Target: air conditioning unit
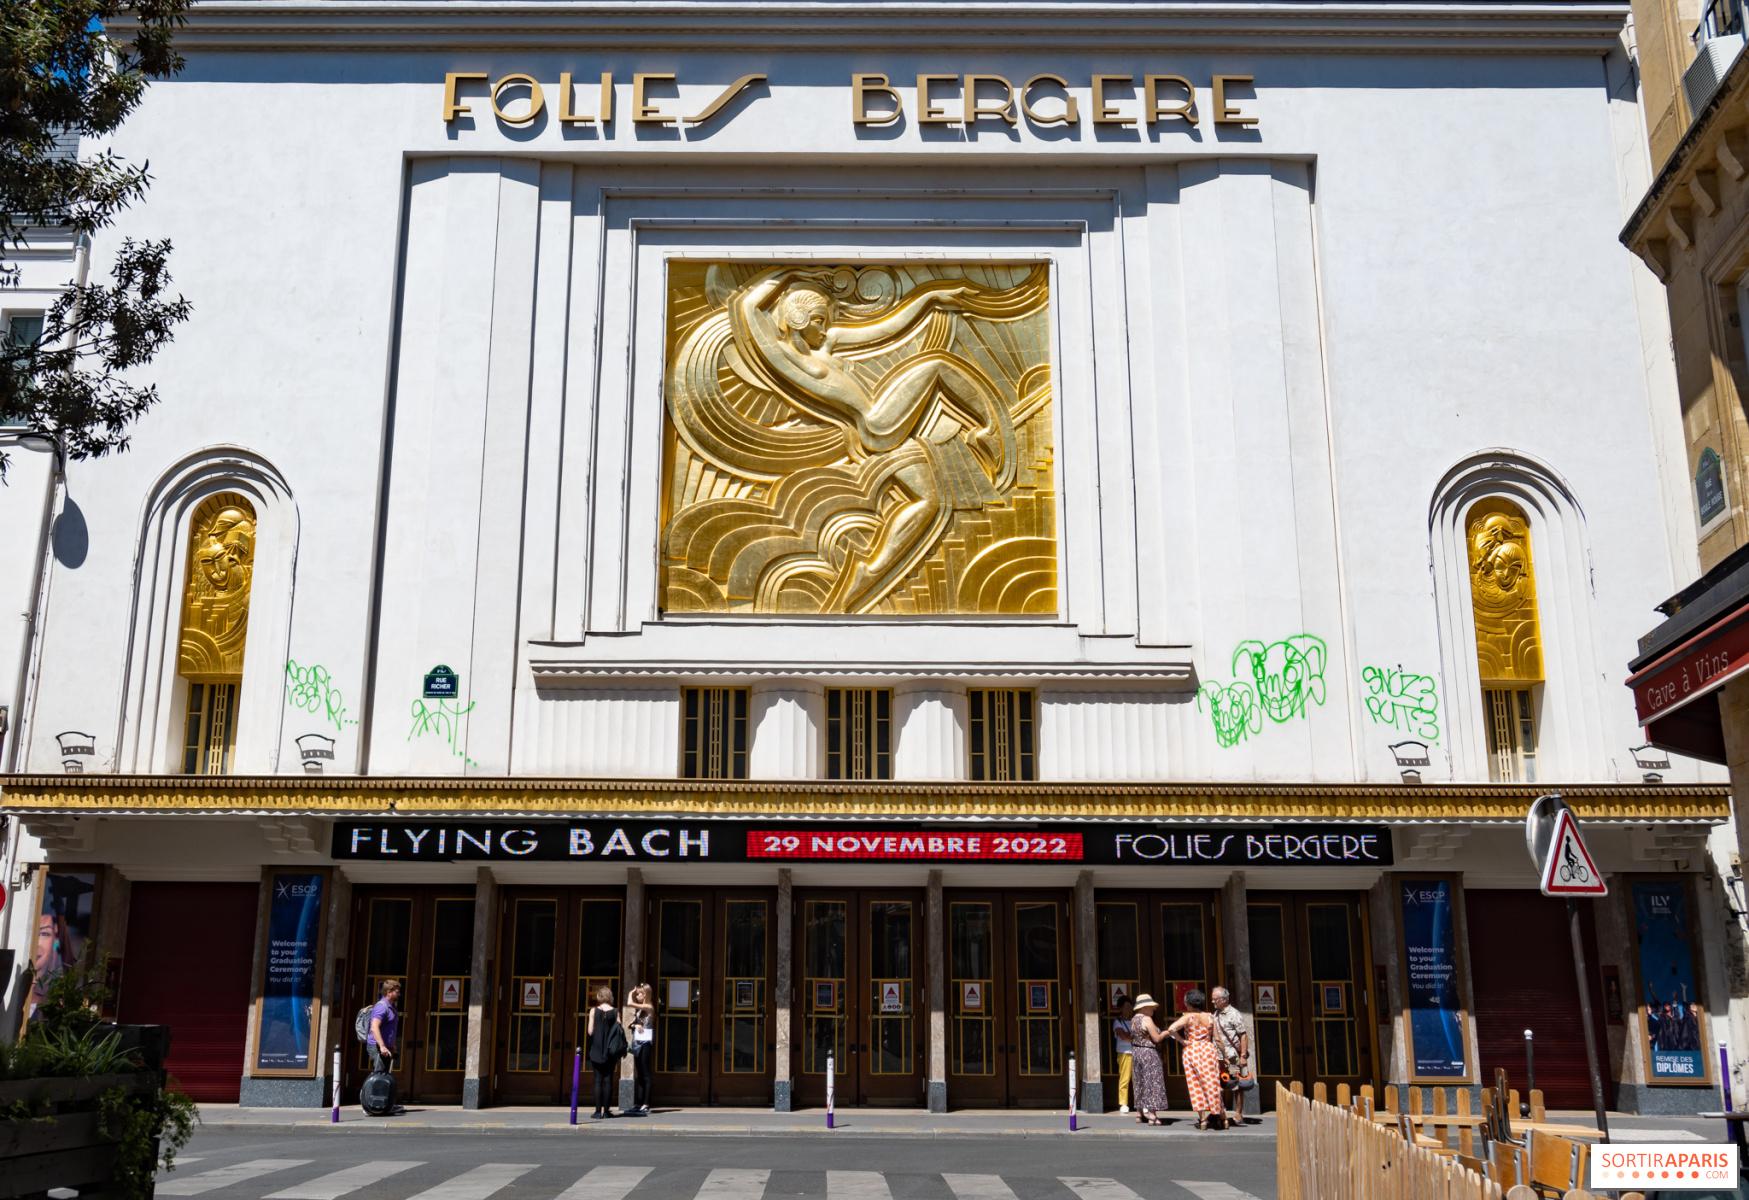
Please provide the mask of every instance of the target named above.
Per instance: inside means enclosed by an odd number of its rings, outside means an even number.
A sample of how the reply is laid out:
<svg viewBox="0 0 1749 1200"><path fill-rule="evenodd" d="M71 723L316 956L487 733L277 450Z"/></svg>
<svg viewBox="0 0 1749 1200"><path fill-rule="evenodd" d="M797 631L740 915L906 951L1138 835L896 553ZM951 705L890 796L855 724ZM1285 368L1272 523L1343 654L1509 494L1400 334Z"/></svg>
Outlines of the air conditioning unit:
<svg viewBox="0 0 1749 1200"><path fill-rule="evenodd" d="M1683 86L1690 112L1697 115L1710 100L1744 48L1744 35L1739 31L1720 35L1709 39L1700 46L1695 60L1687 69L1683 78Z"/></svg>

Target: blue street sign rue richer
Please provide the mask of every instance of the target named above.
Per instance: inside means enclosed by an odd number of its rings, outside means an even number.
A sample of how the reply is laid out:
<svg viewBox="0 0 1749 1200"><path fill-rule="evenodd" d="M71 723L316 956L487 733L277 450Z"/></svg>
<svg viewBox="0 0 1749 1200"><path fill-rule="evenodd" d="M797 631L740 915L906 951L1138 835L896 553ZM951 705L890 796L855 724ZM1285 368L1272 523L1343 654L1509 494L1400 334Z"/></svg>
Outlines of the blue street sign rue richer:
<svg viewBox="0 0 1749 1200"><path fill-rule="evenodd" d="M424 675L423 686L423 698L451 699L459 696L459 677L449 666L440 664Z"/></svg>

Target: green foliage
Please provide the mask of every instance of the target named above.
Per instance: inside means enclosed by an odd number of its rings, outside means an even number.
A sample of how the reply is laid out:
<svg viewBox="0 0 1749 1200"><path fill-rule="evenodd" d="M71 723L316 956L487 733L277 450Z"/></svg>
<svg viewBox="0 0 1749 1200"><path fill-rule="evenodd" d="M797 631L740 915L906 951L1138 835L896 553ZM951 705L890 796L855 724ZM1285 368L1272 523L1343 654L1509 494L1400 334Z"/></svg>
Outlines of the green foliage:
<svg viewBox="0 0 1749 1200"><path fill-rule="evenodd" d="M104 1093L99 1102L99 1127L103 1136L117 1143L116 1175L112 1194L123 1197L150 1198L160 1157L166 1170L174 1169L174 1158L191 1138L197 1115L193 1102L181 1091L169 1086L146 1093L129 1093L119 1088Z"/></svg>
<svg viewBox="0 0 1749 1200"><path fill-rule="evenodd" d="M97 958L62 971L47 983L45 999L33 1011L23 1037L14 1046L0 1046L0 1078L91 1077L147 1070L137 1051L124 1047L124 1033L101 1020L100 1009L110 1001L105 960ZM175 1156L189 1142L198 1113L193 1101L168 1079L162 1087L143 1092L109 1089L98 1100L99 1129L118 1149L113 1196L149 1198L160 1158L166 1170L173 1167ZM54 1120L53 1105L34 1110L21 1102L0 1107L0 1120Z"/></svg>
<svg viewBox="0 0 1749 1200"><path fill-rule="evenodd" d="M130 164L110 151L82 159L66 156L62 138L69 133L98 138L113 132L138 105L149 80L169 78L183 66L171 43L191 0L8 0L0 5L0 286L12 285L20 272L12 260L34 231L56 228L87 236L109 225L150 183L146 164ZM169 241L122 241L110 281L73 281L46 315L43 332L34 341L0 342L0 425L17 424L51 434L71 458L95 457L127 446L129 425L157 401L156 388L127 382L124 372L153 358L189 313L188 301L169 292Z"/></svg>

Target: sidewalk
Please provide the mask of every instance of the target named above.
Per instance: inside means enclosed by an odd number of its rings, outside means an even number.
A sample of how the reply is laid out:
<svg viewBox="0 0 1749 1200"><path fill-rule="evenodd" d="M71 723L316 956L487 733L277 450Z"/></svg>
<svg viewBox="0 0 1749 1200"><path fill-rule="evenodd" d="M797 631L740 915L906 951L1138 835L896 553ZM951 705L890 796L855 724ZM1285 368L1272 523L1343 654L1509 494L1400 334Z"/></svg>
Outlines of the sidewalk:
<svg viewBox="0 0 1749 1200"><path fill-rule="evenodd" d="M827 1130L823 1108L780 1114L764 1108L660 1108L649 1117L591 1121L583 1108L576 1129L570 1127L568 1107L508 1107L468 1110L455 1106L414 1105L393 1118L367 1118L356 1104L341 1108L341 1124L332 1127L330 1109L282 1108L245 1108L234 1105L200 1104L201 1125L207 1129L308 1132L323 1127L351 1133L454 1132L512 1134L575 1134L588 1131L705 1136L873 1135L915 1137L1071 1136L1066 1110L964 1110L937 1115L913 1109L840 1109L833 1129ZM1076 1137L1273 1139L1275 1130L1273 1114L1223 1133L1202 1133L1189 1114L1174 1114L1158 1129L1138 1124L1133 1115L1078 1113ZM1616 1141L1714 1141L1723 1137L1718 1123L1691 1117L1669 1117L1611 1113L1609 1119ZM1590 1125L1590 1112L1550 1113L1551 1119Z"/></svg>
<svg viewBox="0 0 1749 1200"><path fill-rule="evenodd" d="M838 1109L834 1129L828 1130L823 1108L782 1114L761 1108L656 1109L650 1117L591 1122L587 1108L580 1111L577 1129L569 1127L569 1108L497 1108L466 1110L459 1107L416 1105L392 1118L369 1118L355 1105L343 1107L336 1131L513 1133L528 1134L610 1130L619 1133L749 1136L794 1136L805 1133L925 1137L1070 1136L1066 1110L976 1110L934 1114L912 1109ZM1187 1113L1158 1128L1143 1127L1132 1114L1077 1114L1078 1137L1198 1137L1273 1138L1274 1117L1220 1134L1201 1133ZM330 1126L331 1109L245 1108L233 1105L200 1104L201 1125L206 1129L307 1131Z"/></svg>

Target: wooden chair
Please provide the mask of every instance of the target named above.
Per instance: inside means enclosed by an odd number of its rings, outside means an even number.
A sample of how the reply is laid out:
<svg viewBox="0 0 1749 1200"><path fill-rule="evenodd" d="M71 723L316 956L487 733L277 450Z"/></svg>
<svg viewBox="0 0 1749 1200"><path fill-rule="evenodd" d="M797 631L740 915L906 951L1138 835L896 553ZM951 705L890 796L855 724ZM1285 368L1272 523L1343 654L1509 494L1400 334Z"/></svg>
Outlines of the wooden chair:
<svg viewBox="0 0 1749 1200"><path fill-rule="evenodd" d="M1550 1190L1559 1195L1584 1187L1591 1146L1585 1142L1533 1129L1527 1132L1527 1156L1529 1163L1529 1181L1533 1186Z"/></svg>

